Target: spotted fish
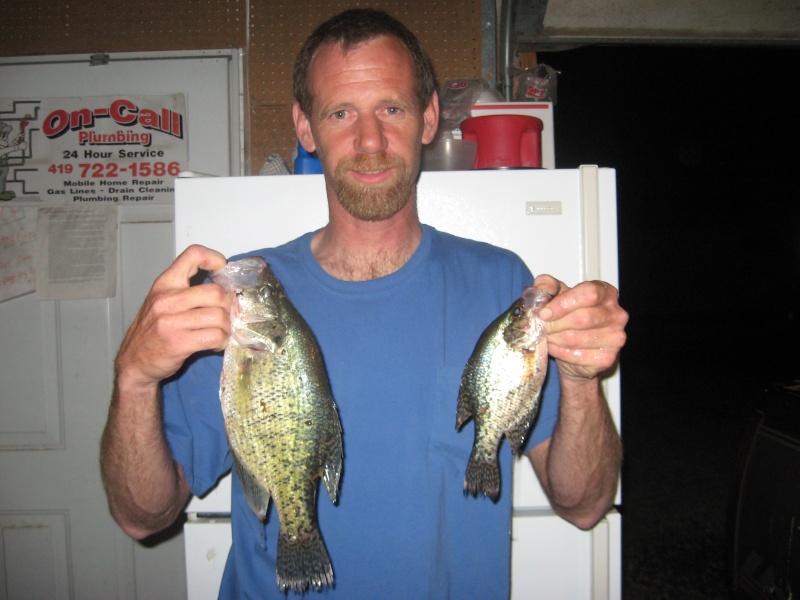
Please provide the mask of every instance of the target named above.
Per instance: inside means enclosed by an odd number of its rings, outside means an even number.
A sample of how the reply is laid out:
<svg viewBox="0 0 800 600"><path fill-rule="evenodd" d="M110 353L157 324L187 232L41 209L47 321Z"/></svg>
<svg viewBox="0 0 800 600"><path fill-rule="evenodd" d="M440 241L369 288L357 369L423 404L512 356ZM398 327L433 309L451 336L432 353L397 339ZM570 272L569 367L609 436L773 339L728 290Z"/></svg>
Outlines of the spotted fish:
<svg viewBox="0 0 800 600"><path fill-rule="evenodd" d="M220 396L227 436L243 491L252 510L264 521L271 496L277 510L280 530L278 542L276 574L278 589L298 592L332 586L334 579L332 565L317 522L316 507L317 478L321 477L330 500L335 503L342 469L342 430L318 344L308 325L288 299L280 283L262 258L252 257L228 263L225 268L212 274L211 279L222 286L232 297L232 335L224 354Z"/></svg>
<svg viewBox="0 0 800 600"><path fill-rule="evenodd" d="M543 325L537 316L538 311L551 299L551 295L529 286L510 307L485 329L463 371L457 405L456 428L460 429L471 417L475 423L475 438L464 481L464 491L475 496L480 492L496 501L500 491L500 476L498 458L499 446L503 436L507 438L514 453L520 453L525 438L537 414L540 392L545 379L548 359L546 337L543 332Z"/></svg>

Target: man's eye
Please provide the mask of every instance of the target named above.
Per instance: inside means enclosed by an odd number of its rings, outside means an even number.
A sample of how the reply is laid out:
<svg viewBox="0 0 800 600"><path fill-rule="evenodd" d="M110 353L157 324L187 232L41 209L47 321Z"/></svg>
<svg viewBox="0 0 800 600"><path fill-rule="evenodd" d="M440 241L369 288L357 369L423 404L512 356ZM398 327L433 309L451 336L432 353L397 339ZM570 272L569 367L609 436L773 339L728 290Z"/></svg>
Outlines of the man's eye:
<svg viewBox="0 0 800 600"><path fill-rule="evenodd" d="M397 107L387 107L386 112L390 115L397 115L401 113L401 109Z"/></svg>
<svg viewBox="0 0 800 600"><path fill-rule="evenodd" d="M346 111L341 110L343 111L338 111L334 112L332 116L333 116L334 119L341 120L345 118L346 116Z"/></svg>

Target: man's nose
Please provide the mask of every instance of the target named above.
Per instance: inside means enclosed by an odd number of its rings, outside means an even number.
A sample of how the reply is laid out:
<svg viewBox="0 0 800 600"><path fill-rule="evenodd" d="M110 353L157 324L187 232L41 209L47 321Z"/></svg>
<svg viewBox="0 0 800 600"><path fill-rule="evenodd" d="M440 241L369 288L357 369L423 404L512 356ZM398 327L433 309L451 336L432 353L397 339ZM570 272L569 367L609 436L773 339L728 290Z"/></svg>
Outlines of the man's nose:
<svg viewBox="0 0 800 600"><path fill-rule="evenodd" d="M356 141L355 139L356 151L371 154L381 152L386 150L387 141L383 129L383 125L378 117L374 115L361 115L358 120Z"/></svg>

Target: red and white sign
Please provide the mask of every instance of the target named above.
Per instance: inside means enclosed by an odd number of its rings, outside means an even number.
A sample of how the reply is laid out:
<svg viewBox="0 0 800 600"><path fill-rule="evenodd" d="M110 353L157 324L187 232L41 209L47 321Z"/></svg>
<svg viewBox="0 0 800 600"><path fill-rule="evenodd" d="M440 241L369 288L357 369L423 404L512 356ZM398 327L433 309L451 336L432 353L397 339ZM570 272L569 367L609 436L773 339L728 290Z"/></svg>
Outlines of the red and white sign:
<svg viewBox="0 0 800 600"><path fill-rule="evenodd" d="M174 201L174 180L180 171L187 169L188 157L185 116L185 100L182 93L168 96L126 96L67 98L11 99L0 100L0 199L16 203L43 202L49 204L115 203L166 203Z"/></svg>

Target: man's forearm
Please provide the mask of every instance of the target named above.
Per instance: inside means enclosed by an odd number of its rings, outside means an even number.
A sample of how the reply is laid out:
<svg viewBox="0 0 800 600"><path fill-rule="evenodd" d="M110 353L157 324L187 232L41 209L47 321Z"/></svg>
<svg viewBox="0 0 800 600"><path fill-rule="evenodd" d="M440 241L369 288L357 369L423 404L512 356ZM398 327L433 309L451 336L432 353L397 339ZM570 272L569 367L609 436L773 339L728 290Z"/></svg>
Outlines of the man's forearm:
<svg viewBox="0 0 800 600"><path fill-rule="evenodd" d="M190 496L188 485L180 467L173 459L163 432L160 394L158 385L130 391L117 380L106 427L101 444L101 469L112 515L129 536L140 539L163 529L173 523Z"/></svg>
<svg viewBox="0 0 800 600"><path fill-rule="evenodd" d="M598 380L572 380L563 377L559 420L550 443L545 466L547 492L554 510L564 518L584 529L592 527L611 507L617 486L621 462L621 443Z"/></svg>

